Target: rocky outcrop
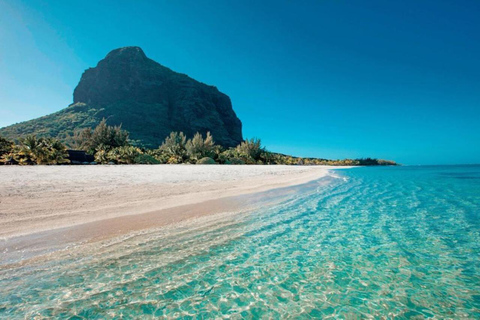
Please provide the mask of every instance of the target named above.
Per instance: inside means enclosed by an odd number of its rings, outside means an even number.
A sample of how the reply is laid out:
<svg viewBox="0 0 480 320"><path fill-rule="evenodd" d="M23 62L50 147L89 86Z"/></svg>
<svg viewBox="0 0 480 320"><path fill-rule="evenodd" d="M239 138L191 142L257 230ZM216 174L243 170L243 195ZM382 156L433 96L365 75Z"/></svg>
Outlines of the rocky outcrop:
<svg viewBox="0 0 480 320"><path fill-rule="evenodd" d="M74 103L67 108L54 114L30 121L42 120L34 125L27 122L1 129L0 134L12 132L21 133L21 127L11 128L24 124L29 128L41 134L47 132L62 138L71 131L87 126L95 126L102 118L106 118L108 123L114 125L122 124L122 127L130 132L130 138L140 144L150 147L157 147L171 131L183 131L188 137L197 132L204 134L209 130L217 143L227 147L235 146L242 141L242 125L232 108L230 98L215 87L201 83L183 74L177 73L148 58L140 47L126 47L111 51L97 66L86 70L74 91L73 97ZM55 128L59 121L61 129Z"/></svg>
<svg viewBox="0 0 480 320"><path fill-rule="evenodd" d="M235 146L242 140L241 123L232 108L231 102L228 96L218 91L216 87L203 84L183 74L177 73L148 58L140 47L127 47L114 50L98 63L97 67L86 70L74 92L74 103L82 103L99 108L105 108L105 115L111 122L122 123L123 127L130 132L132 138L147 142L147 144L157 144L172 131L183 131L187 136L191 136L197 131L204 134L209 130L218 143L227 146ZM119 112L115 112L118 106Z"/></svg>

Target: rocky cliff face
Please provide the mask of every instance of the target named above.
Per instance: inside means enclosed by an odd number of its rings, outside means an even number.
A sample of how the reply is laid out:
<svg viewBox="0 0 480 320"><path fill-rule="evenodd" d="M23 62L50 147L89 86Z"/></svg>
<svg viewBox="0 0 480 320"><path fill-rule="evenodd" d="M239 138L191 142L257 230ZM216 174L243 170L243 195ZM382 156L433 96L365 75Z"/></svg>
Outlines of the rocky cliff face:
<svg viewBox="0 0 480 320"><path fill-rule="evenodd" d="M111 51L97 66L86 70L74 91L74 104L61 111L51 115L5 128L0 130L0 134L8 136L31 133L56 136L62 138L71 131L88 126L95 126L104 116L109 124L122 124L123 128L129 131L131 139L148 147L157 147L171 131L183 131L188 137L197 132L204 133L211 132L216 142L226 147L234 146L242 141L242 133L241 122L233 111L230 99L216 88L199 82L183 74L177 73L148 58L140 47L126 47Z"/></svg>
<svg viewBox="0 0 480 320"><path fill-rule="evenodd" d="M218 144L226 146L235 146L242 140L241 123L232 108L231 102L228 96L218 91L216 87L205 85L183 74L176 73L169 69L146 57L141 48L137 47L127 47L114 50L98 63L97 67L86 70L74 92L74 103L82 103L99 108L105 108L105 117L110 117L113 123L121 123L126 130L130 131L131 138L157 144L172 131L183 131L187 136L191 136L197 131L204 134L209 130ZM138 132L140 126L142 130Z"/></svg>

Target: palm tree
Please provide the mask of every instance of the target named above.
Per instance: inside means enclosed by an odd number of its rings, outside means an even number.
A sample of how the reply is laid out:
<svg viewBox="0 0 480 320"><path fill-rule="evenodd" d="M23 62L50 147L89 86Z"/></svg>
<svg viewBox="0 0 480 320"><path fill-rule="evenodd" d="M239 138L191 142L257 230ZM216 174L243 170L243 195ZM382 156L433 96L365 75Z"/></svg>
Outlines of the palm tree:
<svg viewBox="0 0 480 320"><path fill-rule="evenodd" d="M12 152L14 148L14 143L0 136L0 164L6 164L11 162L12 160Z"/></svg>
<svg viewBox="0 0 480 320"><path fill-rule="evenodd" d="M15 160L21 164L27 164L31 162L38 164L58 164L69 163L68 157L68 153L65 146L58 140L53 138L38 138L34 135L29 135L20 140L20 144L16 151L16 158Z"/></svg>
<svg viewBox="0 0 480 320"><path fill-rule="evenodd" d="M61 164L70 163L70 160L68 158L68 153L65 145L61 143L58 139L51 138L47 139L46 138L47 144L47 148L48 148L50 152L48 153L47 162L49 164Z"/></svg>

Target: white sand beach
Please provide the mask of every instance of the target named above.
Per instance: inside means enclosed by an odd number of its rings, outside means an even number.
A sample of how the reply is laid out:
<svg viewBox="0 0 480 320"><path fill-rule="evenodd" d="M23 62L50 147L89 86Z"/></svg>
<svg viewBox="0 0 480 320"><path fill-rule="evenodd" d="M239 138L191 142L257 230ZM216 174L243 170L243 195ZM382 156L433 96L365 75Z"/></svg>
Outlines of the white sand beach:
<svg viewBox="0 0 480 320"><path fill-rule="evenodd" d="M167 214L168 210L181 206L204 203L208 201L228 197L259 192L277 188L305 183L323 177L334 167L312 166L259 166L157 165L153 166L139 165L117 166L0 166L0 237L6 238L121 217L143 214L155 217L156 225L169 223L188 218L190 214L184 212L181 216L174 210ZM136 220L130 216L129 222Z"/></svg>

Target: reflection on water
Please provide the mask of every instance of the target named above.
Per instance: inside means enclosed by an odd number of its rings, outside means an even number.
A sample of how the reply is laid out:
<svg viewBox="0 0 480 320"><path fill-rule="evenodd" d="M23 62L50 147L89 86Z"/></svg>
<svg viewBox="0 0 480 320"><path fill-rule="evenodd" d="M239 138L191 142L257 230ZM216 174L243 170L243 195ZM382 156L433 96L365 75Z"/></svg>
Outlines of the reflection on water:
<svg viewBox="0 0 480 320"><path fill-rule="evenodd" d="M134 235L101 243L85 245L78 249L59 254L55 259L19 267L6 267L0 270L0 317L58 317L103 318L159 316L175 317L286 318L358 318L399 317L480 318L480 185L477 179L457 179L475 175L479 167L405 167L400 168L360 168L336 173L341 176L327 185L312 189L312 184L302 192L287 195L280 203L253 212L236 214L219 214L176 226Z"/></svg>

